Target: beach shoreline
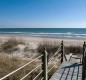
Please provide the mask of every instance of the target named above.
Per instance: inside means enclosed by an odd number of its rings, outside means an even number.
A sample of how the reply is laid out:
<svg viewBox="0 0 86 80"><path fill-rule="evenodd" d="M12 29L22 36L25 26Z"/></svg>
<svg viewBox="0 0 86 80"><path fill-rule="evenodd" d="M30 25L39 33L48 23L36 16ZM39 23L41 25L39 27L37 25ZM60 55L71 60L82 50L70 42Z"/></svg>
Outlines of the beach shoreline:
<svg viewBox="0 0 86 80"><path fill-rule="evenodd" d="M43 36L31 36L23 35L9 34L0 34L0 41L4 42L5 41L9 39L14 38L21 39L27 42L30 42L34 44L35 43L40 43L44 41L50 41L59 42L60 43L63 39L65 46L71 45L75 45L74 44L79 46L83 46L83 44L86 39L84 38L79 38L75 37L77 38L73 37L68 38L70 37L49 37L51 36L47 37L48 36L44 37L46 36L41 37Z"/></svg>

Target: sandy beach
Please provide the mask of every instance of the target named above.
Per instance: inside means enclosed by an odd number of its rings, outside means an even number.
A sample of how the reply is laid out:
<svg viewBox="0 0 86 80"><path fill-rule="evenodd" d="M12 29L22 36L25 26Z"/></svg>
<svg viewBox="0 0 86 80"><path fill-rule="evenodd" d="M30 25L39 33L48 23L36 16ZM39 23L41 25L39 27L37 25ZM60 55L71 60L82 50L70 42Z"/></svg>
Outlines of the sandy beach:
<svg viewBox="0 0 86 80"><path fill-rule="evenodd" d="M17 51L12 52L11 56L14 55L12 56L22 57L26 57L24 56L28 57L27 56L31 58L32 57L34 57L38 55L37 49L39 45L40 44L44 42L54 43L54 44L59 46L60 45L62 40L64 41L64 46L68 46L66 47L71 46L81 46L82 47L85 40L86 39L82 39L72 38L73 39L69 38L54 38L50 37L52 38L48 37L49 38L45 37L35 37L27 36L21 35L23 36L15 35L7 35L4 34L0 35L0 44L2 44L10 39L14 39L21 40L26 44L24 45L20 45L16 46L20 49ZM29 51L24 52L24 51L27 46L29 50Z"/></svg>
<svg viewBox="0 0 86 80"><path fill-rule="evenodd" d="M13 38L20 39L24 40L26 43L29 43L33 45L33 47L38 44L44 41L58 42L56 43L59 44L60 44L62 40L64 41L64 45L67 46L73 45L76 46L83 46L83 44L86 39L84 38L77 38L73 37L75 38L71 37L70 38L68 37L53 37L55 38L51 37L41 37L31 36L17 35L10 35L0 34L0 41L3 42L7 41L8 40Z"/></svg>

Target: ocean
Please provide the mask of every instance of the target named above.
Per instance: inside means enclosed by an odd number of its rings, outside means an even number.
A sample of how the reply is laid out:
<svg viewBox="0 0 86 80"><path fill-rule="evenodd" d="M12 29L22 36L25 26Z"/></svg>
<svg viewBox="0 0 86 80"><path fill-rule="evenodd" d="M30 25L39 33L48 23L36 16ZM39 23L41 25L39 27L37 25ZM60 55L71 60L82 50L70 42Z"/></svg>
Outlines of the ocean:
<svg viewBox="0 0 86 80"><path fill-rule="evenodd" d="M71 38L71 37L75 38L73 37L78 38L86 38L86 28L0 28L0 34L13 34L17 35L15 34L20 35L33 36L46 37L66 37Z"/></svg>

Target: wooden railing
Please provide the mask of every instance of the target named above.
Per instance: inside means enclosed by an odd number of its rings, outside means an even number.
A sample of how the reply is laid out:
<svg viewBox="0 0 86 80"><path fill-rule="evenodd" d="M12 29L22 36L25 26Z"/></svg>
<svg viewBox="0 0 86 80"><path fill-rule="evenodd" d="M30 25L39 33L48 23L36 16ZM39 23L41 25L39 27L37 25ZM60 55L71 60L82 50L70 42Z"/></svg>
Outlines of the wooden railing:
<svg viewBox="0 0 86 80"><path fill-rule="evenodd" d="M82 80L85 80L86 76L86 42L84 42L83 47L83 51L82 64Z"/></svg>
<svg viewBox="0 0 86 80"><path fill-rule="evenodd" d="M1 80L9 80L9 77L14 74L21 70L22 69L29 65L36 60L42 57L43 55L44 54L41 55L29 62L23 66L19 68L8 74L0 79ZM19 80L23 80L30 74L42 65L42 63L39 63L41 64L36 67L26 75L22 78ZM42 71L41 72L42 74ZM35 80L35 79L34 78L34 80Z"/></svg>
<svg viewBox="0 0 86 80"><path fill-rule="evenodd" d="M55 66L51 67L52 68L48 70L49 63L52 61L55 56L59 53L62 55L60 55L61 63L62 63L64 59L67 60L64 53L63 41L62 41L58 49L54 54L53 56L48 59L48 57L49 53L47 51L45 47L41 55L29 62L23 66L8 74L0 79L1 80L9 80L9 77L14 74L21 70L27 66L29 65L36 60L40 58L42 59L42 62L32 70L20 79L20 80L24 80L33 72L37 69L41 67L42 67L42 70L38 73L40 74L36 75L34 79L31 80L37 80L37 79L41 74L42 76L40 80L48 80L49 78L48 79L48 74L54 67ZM59 57L58 55L57 58Z"/></svg>

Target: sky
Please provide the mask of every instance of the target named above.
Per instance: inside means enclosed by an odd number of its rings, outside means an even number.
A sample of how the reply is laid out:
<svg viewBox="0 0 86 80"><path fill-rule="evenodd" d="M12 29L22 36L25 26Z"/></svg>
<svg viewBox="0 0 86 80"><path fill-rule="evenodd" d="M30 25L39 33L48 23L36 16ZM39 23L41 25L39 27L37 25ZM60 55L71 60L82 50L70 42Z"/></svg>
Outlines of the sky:
<svg viewBox="0 0 86 80"><path fill-rule="evenodd" d="M86 26L86 0L0 0L0 28L85 28Z"/></svg>

